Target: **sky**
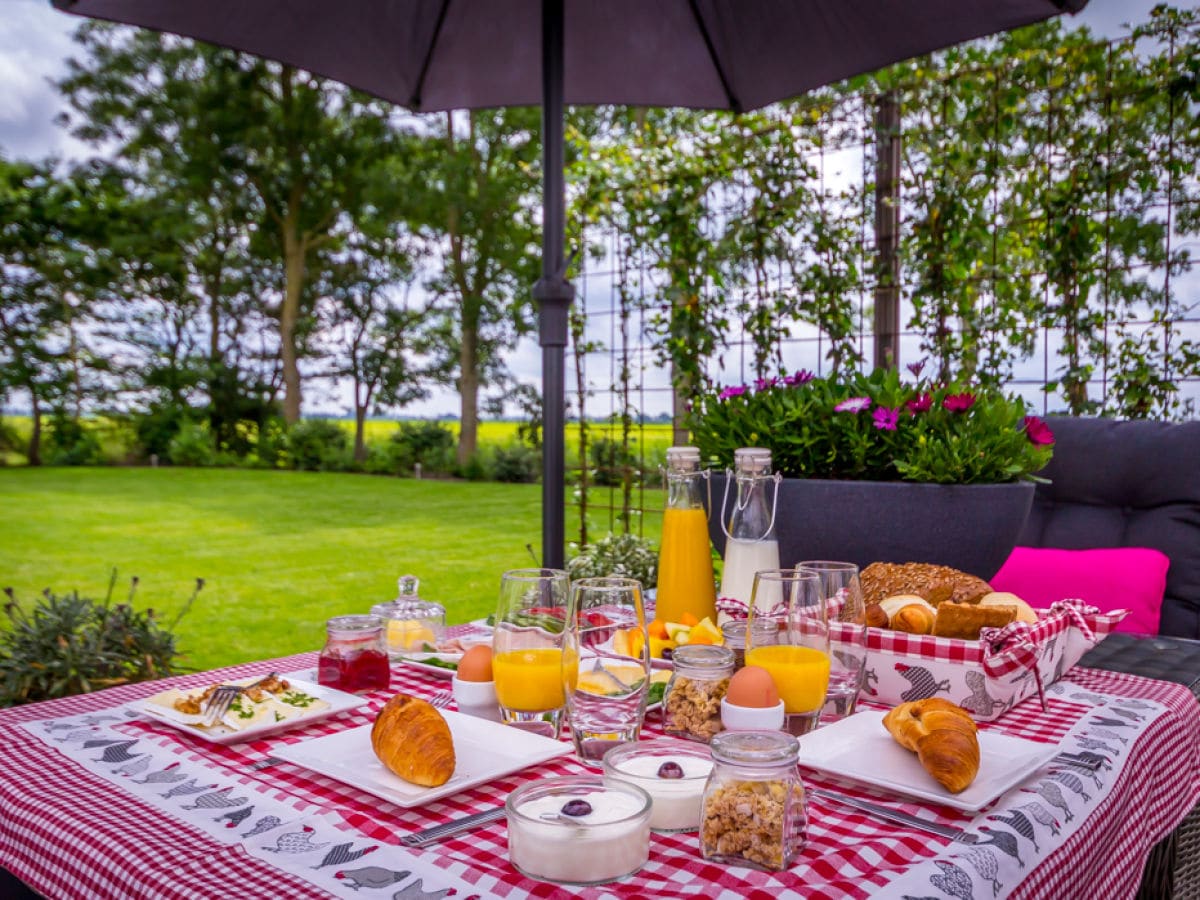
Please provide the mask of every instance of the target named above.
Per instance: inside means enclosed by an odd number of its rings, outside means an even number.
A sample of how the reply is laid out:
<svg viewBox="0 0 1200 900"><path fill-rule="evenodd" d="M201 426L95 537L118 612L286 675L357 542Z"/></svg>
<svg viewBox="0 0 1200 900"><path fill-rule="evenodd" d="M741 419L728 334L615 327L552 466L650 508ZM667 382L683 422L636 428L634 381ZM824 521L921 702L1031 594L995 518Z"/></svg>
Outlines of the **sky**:
<svg viewBox="0 0 1200 900"><path fill-rule="evenodd" d="M62 100L51 82L66 74L66 61L76 50L70 35L81 19L55 10L48 0L0 0L0 153L10 158L41 160L51 156L69 159L86 157L92 149L77 141L54 122L63 107ZM1159 0L1092 0L1081 14L1067 19L1090 27L1095 33L1111 38L1125 34L1124 22L1141 21ZM523 381L539 381L540 351L534 340L524 341L510 360L510 366ZM447 394L405 410L409 415L433 415L458 412L454 396ZM337 396L311 394L305 399L314 401L311 407L334 413L343 405ZM1174 0L1178 6L1187 5L1181 0Z"/></svg>

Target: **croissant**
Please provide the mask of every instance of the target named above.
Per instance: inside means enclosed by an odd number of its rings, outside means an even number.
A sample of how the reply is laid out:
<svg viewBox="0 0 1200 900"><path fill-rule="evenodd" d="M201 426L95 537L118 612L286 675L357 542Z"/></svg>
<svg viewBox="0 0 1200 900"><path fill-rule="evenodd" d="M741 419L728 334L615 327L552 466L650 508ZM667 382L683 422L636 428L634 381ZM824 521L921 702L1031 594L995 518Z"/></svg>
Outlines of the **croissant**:
<svg viewBox="0 0 1200 900"><path fill-rule="evenodd" d="M446 783L453 774L456 762L453 742L449 727L441 714L426 701L401 693L390 699L377 716L371 734L372 747L379 758L390 771L409 782L426 787L435 787Z"/></svg>
<svg viewBox="0 0 1200 900"><path fill-rule="evenodd" d="M956 794L966 789L974 780L980 767L980 753L975 722L966 710L944 699L930 698L898 705L885 715L883 723L894 739L905 749L916 752L921 766L949 791Z"/></svg>
<svg viewBox="0 0 1200 900"><path fill-rule="evenodd" d="M922 598L914 595L897 595L885 598L879 605L889 618L889 626L892 630L918 634L929 634L933 630L936 614L935 608Z"/></svg>

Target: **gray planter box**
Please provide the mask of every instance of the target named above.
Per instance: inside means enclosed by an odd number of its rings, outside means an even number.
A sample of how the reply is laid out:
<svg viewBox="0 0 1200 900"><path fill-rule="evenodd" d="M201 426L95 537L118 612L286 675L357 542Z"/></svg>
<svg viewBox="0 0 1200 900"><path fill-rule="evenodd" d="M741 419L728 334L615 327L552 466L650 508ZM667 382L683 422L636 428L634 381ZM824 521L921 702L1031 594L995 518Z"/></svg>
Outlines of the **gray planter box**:
<svg viewBox="0 0 1200 900"><path fill-rule="evenodd" d="M838 481L811 479L785 479L780 486L776 527L782 566L789 567L806 558L850 561L862 567L873 562L925 562L950 566L986 579L993 577L1013 549L1030 510L1035 487L1032 482L974 485L942 485L902 482ZM714 473L709 531L715 547L723 556L725 538L719 519L726 475Z"/></svg>

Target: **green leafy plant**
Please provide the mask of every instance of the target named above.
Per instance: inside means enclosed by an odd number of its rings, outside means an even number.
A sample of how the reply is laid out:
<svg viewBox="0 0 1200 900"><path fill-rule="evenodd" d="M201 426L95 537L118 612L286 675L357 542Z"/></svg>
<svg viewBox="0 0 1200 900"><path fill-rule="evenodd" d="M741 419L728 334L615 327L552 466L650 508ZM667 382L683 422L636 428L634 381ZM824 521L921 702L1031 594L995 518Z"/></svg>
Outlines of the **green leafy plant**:
<svg viewBox="0 0 1200 900"><path fill-rule="evenodd" d="M289 456L295 468L313 471L342 471L348 466L350 451L350 437L336 422L323 419L312 419L300 422L290 428L287 434L287 447Z"/></svg>
<svg viewBox="0 0 1200 900"><path fill-rule="evenodd" d="M513 443L509 445L497 447L494 453L492 465L492 476L497 481L511 483L535 483L540 475L541 459L540 452L523 443Z"/></svg>
<svg viewBox="0 0 1200 900"><path fill-rule="evenodd" d="M658 553L652 542L632 534L609 534L583 548L567 563L567 569L572 579L589 577L620 576L636 578L647 588L656 584L657 575Z"/></svg>
<svg viewBox="0 0 1200 900"><path fill-rule="evenodd" d="M1027 414L1024 402L991 388L956 383L935 384L920 377L920 364L910 367L917 379L915 383L903 383L897 370L876 370L870 374L854 373L841 380L819 379L804 371L781 378L761 379L752 386L735 386L701 396L693 406L689 420L693 438L703 455L722 465L730 466L738 447L761 446L772 450L774 467L786 476L815 478L889 481L902 480L951 484L1000 483L1031 477L1047 463L1052 453L1053 435L1043 421Z"/></svg>
<svg viewBox="0 0 1200 900"><path fill-rule="evenodd" d="M216 458L212 438L204 424L184 420L180 425L176 433L169 443L169 457L171 462L176 465L200 467L214 465Z"/></svg>
<svg viewBox="0 0 1200 900"><path fill-rule="evenodd" d="M78 694L118 685L157 679L182 671L176 662L177 652L173 630L203 589L204 581L198 578L192 595L167 629L160 626L152 610L138 611L131 606L139 579L133 577L126 602L113 604L112 596L117 576L114 570L105 599L98 601L73 593L60 595L46 589L31 609L25 609L11 588L4 588L9 599L4 608L11 627L0 636L0 708Z"/></svg>
<svg viewBox="0 0 1200 900"><path fill-rule="evenodd" d="M416 463L420 463L425 474L450 473L455 463L454 451L456 440L454 434L449 428L437 422L429 421L403 422L391 436L391 452L395 473L411 474Z"/></svg>

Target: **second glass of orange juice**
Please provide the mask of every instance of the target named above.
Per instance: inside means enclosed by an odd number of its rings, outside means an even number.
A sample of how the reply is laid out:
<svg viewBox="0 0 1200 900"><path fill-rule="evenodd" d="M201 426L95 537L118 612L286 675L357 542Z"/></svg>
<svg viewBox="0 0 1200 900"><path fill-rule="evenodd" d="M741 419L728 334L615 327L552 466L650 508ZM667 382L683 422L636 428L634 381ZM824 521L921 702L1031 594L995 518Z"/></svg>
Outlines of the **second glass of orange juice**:
<svg viewBox="0 0 1200 900"><path fill-rule="evenodd" d="M784 703L787 730L795 735L805 734L817 727L829 684L830 668L830 641L827 617L819 574L806 568L761 570L754 576L753 595L771 597L772 603L761 608L754 600L750 604L745 660L747 665L759 666L769 672ZM756 644L754 622L764 618L777 624L772 632L773 642Z"/></svg>
<svg viewBox="0 0 1200 900"><path fill-rule="evenodd" d="M564 570L541 568L510 570L503 574L493 636L493 675L502 719L505 723L558 739L566 702L566 683L572 680L572 668L564 665L564 632L569 594L569 577Z"/></svg>

